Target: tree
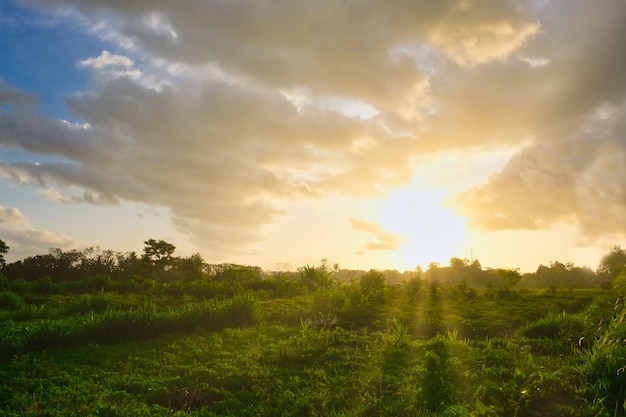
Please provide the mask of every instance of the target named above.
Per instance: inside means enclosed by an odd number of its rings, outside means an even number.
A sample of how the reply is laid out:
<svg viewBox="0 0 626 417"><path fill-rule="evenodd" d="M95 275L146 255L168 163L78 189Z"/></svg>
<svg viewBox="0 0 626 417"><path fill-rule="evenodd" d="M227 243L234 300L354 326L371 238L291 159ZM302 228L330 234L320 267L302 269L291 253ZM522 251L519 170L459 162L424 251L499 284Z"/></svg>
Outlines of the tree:
<svg viewBox="0 0 626 417"><path fill-rule="evenodd" d="M367 301L374 304L383 304L385 297L385 278L382 272L375 270L371 270L360 278L359 282L360 290Z"/></svg>
<svg viewBox="0 0 626 417"><path fill-rule="evenodd" d="M184 258L179 258L176 263L176 270L182 277L183 281L191 281L203 278L204 258L198 253L193 253L190 257Z"/></svg>
<svg viewBox="0 0 626 417"><path fill-rule="evenodd" d="M450 260L449 264L451 268L455 268L460 269L467 267L469 264L469 260L466 259L468 258L462 259L461 259L457 257L452 257Z"/></svg>
<svg viewBox="0 0 626 417"><path fill-rule="evenodd" d="M441 265L437 262L431 262L430 264L429 262L428 268L429 270L433 270L439 268L440 266Z"/></svg>
<svg viewBox="0 0 626 417"><path fill-rule="evenodd" d="M172 256L176 248L174 245L162 240L157 241L154 239L145 240L144 254L142 256L142 260L158 270L165 270L168 265L171 265Z"/></svg>
<svg viewBox="0 0 626 417"><path fill-rule="evenodd" d="M506 291L510 290L513 287L518 284L521 278L521 275L518 269L498 269L498 273L502 281L503 287Z"/></svg>
<svg viewBox="0 0 626 417"><path fill-rule="evenodd" d="M306 265L306 266L298 268L300 283L307 287L310 290L315 290L319 288L326 287L330 285L332 281L330 275L327 268L323 265L319 267L312 266Z"/></svg>
<svg viewBox="0 0 626 417"><path fill-rule="evenodd" d="M611 252L603 257L599 266L598 265L597 274L610 280L614 278L619 275L622 271L626 270L626 250L622 248L618 245L615 245L611 250Z"/></svg>
<svg viewBox="0 0 626 417"><path fill-rule="evenodd" d="M0 239L0 267L4 267L6 263L3 255L7 253L9 249L9 247L4 241Z"/></svg>
<svg viewBox="0 0 626 417"><path fill-rule="evenodd" d="M118 269L118 262L119 254L111 250L102 250L97 246L92 246L83 250L80 262L80 268L84 271L86 275L110 275Z"/></svg>

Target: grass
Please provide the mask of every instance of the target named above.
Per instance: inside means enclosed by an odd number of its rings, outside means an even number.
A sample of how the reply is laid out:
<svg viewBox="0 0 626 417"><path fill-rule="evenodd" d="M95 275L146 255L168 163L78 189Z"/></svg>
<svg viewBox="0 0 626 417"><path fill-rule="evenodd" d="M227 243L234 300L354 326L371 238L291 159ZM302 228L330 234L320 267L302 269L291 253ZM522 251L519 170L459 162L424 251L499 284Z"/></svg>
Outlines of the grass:
<svg viewBox="0 0 626 417"><path fill-rule="evenodd" d="M214 300L189 304L174 308L158 306L149 302L127 310L107 308L104 312L52 319L44 319L18 322L6 321L0 329L0 357L35 350L55 348L66 348L89 343L97 343L102 344L151 338L172 333L188 333L200 328L215 330L227 327L233 327L251 324L255 321L255 301L251 293L225 300Z"/></svg>
<svg viewBox="0 0 626 417"><path fill-rule="evenodd" d="M487 291L474 291L471 297L460 297L446 286L413 288L410 294L401 287L385 287L369 298L356 286L337 287L286 297L270 297L265 288L261 300L250 292L203 301L182 284L173 290L150 289L151 300L143 293L96 292L80 295L20 296L25 304L0 312L0 409L6 416L83 415L130 416L377 416L577 416L582 417L619 415L624 389L623 373L618 372L626 362L624 346L613 341L626 330L621 309L591 291L573 291L556 295L537 291L512 292L502 299ZM570 342L582 333L588 337L588 346ZM358 316L357 312L369 310L369 315Z"/></svg>

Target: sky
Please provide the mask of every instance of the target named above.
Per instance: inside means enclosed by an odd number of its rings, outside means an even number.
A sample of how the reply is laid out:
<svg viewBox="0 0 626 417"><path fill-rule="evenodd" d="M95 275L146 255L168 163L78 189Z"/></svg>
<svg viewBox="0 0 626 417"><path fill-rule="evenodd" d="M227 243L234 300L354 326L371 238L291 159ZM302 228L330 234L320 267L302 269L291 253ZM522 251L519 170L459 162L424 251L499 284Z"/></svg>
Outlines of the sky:
<svg viewBox="0 0 626 417"><path fill-rule="evenodd" d="M185 0L5 0L0 3L0 236L10 247L7 262L47 252L49 248L82 249L90 246L141 253L146 239L163 239L175 245L178 256L200 253L208 263L230 262L272 269L293 269L325 259L344 268L410 270L436 262L446 266L451 257L478 259L484 267L519 268L526 272L556 260L594 268L613 245L626 243L626 3L622 0Z"/></svg>

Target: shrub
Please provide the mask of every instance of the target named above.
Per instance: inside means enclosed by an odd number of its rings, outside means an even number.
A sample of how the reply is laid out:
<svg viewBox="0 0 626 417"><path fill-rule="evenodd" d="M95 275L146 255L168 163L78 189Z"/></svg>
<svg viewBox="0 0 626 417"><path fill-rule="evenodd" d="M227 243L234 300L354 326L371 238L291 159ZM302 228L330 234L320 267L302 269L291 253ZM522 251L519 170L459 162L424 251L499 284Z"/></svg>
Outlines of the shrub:
<svg viewBox="0 0 626 417"><path fill-rule="evenodd" d="M580 316L566 313L550 313L544 317L523 327L520 331L522 335L531 338L538 338L545 337L549 338L560 337L570 337L576 340L584 334L584 323Z"/></svg>
<svg viewBox="0 0 626 417"><path fill-rule="evenodd" d="M453 404L456 398L455 389L452 379L451 355L449 342L443 335L438 335L426 342L425 360L425 371L422 377L422 399L426 408L431 411L440 411L449 405Z"/></svg>
<svg viewBox="0 0 626 417"><path fill-rule="evenodd" d="M24 302L22 298L18 295L10 291L2 291L0 294L0 309L7 310L19 310L24 306Z"/></svg>
<svg viewBox="0 0 626 417"><path fill-rule="evenodd" d="M615 416L626 416L626 368L626 343L624 337L626 333L626 310L607 322L606 329L590 348L583 351L579 359L579 364L574 368L581 381L581 392L594 404L608 410L613 410Z"/></svg>

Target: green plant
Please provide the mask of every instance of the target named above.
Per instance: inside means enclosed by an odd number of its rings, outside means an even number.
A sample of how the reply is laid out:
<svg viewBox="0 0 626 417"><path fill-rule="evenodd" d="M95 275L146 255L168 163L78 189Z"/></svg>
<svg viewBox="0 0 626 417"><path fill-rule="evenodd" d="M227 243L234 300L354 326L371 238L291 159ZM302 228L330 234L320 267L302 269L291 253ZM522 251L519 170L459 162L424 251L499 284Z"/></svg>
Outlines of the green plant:
<svg viewBox="0 0 626 417"><path fill-rule="evenodd" d="M626 330L626 313L623 313L610 321L601 338L597 340L587 349L580 353L578 364L573 368L580 379L581 391L591 404L600 405L606 409L614 410L613 416L626 416L626 343L624 337Z"/></svg>
<svg viewBox="0 0 626 417"><path fill-rule="evenodd" d="M0 310L18 310L24 307L24 303L23 298L13 292L9 291L2 291L0 294Z"/></svg>
<svg viewBox="0 0 626 417"><path fill-rule="evenodd" d="M422 400L426 409L432 411L439 411L443 409L447 406L453 404L456 398L455 387L452 378L451 354L450 350L449 341L445 336L438 335L425 343L424 366L424 372L422 378Z"/></svg>

